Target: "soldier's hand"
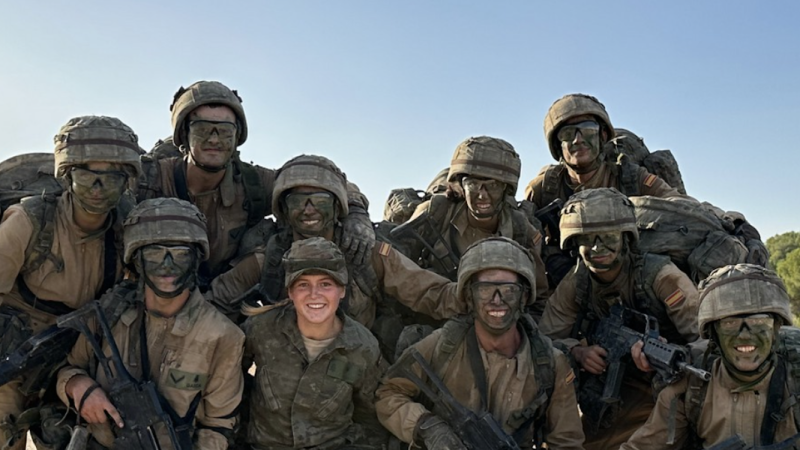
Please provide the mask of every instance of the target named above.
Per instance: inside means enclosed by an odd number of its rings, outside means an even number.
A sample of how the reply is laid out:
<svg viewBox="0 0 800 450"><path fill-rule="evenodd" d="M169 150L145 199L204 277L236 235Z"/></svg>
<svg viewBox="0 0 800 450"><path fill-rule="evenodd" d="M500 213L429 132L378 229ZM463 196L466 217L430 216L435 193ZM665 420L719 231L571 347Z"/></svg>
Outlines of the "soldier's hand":
<svg viewBox="0 0 800 450"><path fill-rule="evenodd" d="M653 371L646 356L643 352L644 342L640 340L634 344L631 348L631 355L635 365L640 370L644 372L649 372Z"/></svg>
<svg viewBox="0 0 800 450"><path fill-rule="evenodd" d="M375 244L375 233L373 225L365 211L364 213L354 212L348 215L343 221L343 229L341 244L341 248L349 260L358 266L366 260L371 257L371 251Z"/></svg>
<svg viewBox="0 0 800 450"><path fill-rule="evenodd" d="M585 370L590 373L598 375L605 371L606 367L605 356L607 356L606 350L598 345L588 346L579 345L572 348L571 352L577 363Z"/></svg>
<svg viewBox="0 0 800 450"><path fill-rule="evenodd" d="M468 450L452 429L439 417L429 413L427 413L420 417L414 431L414 438L415 442L423 442L428 449L447 450Z"/></svg>
<svg viewBox="0 0 800 450"><path fill-rule="evenodd" d="M93 424L107 422L107 415L111 417L119 428L124 428L124 423L118 411L110 401L107 396L104 390L98 386L96 382L87 376L78 375L69 380L66 387L67 394L73 398L75 402L80 414L86 422ZM84 399L84 397L91 388L91 392Z"/></svg>

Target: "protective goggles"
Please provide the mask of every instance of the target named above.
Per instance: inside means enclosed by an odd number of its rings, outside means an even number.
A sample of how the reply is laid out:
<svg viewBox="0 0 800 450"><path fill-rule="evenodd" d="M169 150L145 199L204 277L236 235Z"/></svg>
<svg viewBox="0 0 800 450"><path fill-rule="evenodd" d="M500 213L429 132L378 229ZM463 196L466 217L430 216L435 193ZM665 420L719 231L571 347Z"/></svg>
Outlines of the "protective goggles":
<svg viewBox="0 0 800 450"><path fill-rule="evenodd" d="M193 261L195 255L195 251L193 247L180 245L170 246L153 244L145 246L141 250L143 259L146 264L157 266L164 262L168 255L176 266L185 267L189 267Z"/></svg>
<svg viewBox="0 0 800 450"><path fill-rule="evenodd" d="M494 196L502 194L507 184L497 180L485 180L468 177L464 177L462 180L462 186L467 190L475 192L479 191L480 189L484 189L489 195Z"/></svg>
<svg viewBox="0 0 800 450"><path fill-rule="evenodd" d="M621 233L604 233L602 234L587 234L575 236L574 241L577 246L593 247L599 241L604 246L609 249L616 250L620 248L621 238Z"/></svg>
<svg viewBox="0 0 800 450"><path fill-rule="evenodd" d="M310 202L313 207L319 211L328 210L332 210L334 203L334 197L331 193L325 192L318 192L314 193L294 193L288 194L285 198L286 205L288 210L295 210L304 209L306 205Z"/></svg>
<svg viewBox="0 0 800 450"><path fill-rule="evenodd" d="M91 188L98 182L103 188L115 190L121 188L127 183L128 175L123 171L97 171L75 167L70 172L72 181L82 187Z"/></svg>
<svg viewBox="0 0 800 450"><path fill-rule="evenodd" d="M560 141L569 142L574 142L577 133L580 132L583 139L587 141L590 137L598 135L600 131L600 126L597 122L589 120L590 121L585 121L574 124L562 126L557 133L557 137Z"/></svg>
<svg viewBox="0 0 800 450"><path fill-rule="evenodd" d="M237 132L237 127L235 123L223 121L195 120L189 122L189 131L201 137L207 138L216 133L219 139L230 139L235 137Z"/></svg>
<svg viewBox="0 0 800 450"><path fill-rule="evenodd" d="M774 326L774 317L768 314L756 314L743 317L730 317L724 318L718 321L717 330L720 334L729 335L738 335L745 323L751 332L757 332L772 331Z"/></svg>
<svg viewBox="0 0 800 450"><path fill-rule="evenodd" d="M487 302L492 300L497 293L502 300L521 300L522 295L525 291L525 287L519 283L482 282L472 282L470 288L472 298L481 301Z"/></svg>

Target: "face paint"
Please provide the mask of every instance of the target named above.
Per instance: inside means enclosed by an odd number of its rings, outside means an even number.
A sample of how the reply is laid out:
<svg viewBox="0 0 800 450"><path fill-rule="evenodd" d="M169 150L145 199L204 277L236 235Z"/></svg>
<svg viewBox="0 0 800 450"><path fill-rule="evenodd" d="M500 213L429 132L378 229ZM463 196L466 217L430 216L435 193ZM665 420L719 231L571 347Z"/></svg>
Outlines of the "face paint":
<svg viewBox="0 0 800 450"><path fill-rule="evenodd" d="M579 235L574 238L580 255L587 267L595 273L605 272L617 266L621 263L622 233L604 233L602 234L595 234Z"/></svg>
<svg viewBox="0 0 800 450"><path fill-rule="evenodd" d="M214 168L221 168L225 166L232 156L236 145L237 127L235 123L226 121L198 120L192 120L189 124L188 140L193 160L201 167Z"/></svg>
<svg viewBox="0 0 800 450"><path fill-rule="evenodd" d="M562 155L566 163L572 167L580 168L592 165L598 158L601 150L600 135L601 127L596 121L588 120L574 124L565 125L558 130L557 137L561 142L562 150Z"/></svg>
<svg viewBox="0 0 800 450"><path fill-rule="evenodd" d="M476 319L482 323L487 331L493 334L502 334L511 328L519 317L523 299L526 289L522 284L516 282L494 281L476 281L470 284L470 292Z"/></svg>
<svg viewBox="0 0 800 450"><path fill-rule="evenodd" d="M146 283L162 298L172 298L184 291L194 279L197 254L194 247L179 245L175 246L151 244L140 249L140 261Z"/></svg>
<svg viewBox="0 0 800 450"><path fill-rule="evenodd" d="M489 218L499 213L502 206L506 188L506 184L496 180L484 180L465 176L462 180L462 185L464 189L466 202L469 210L474 217L479 218Z"/></svg>
<svg viewBox="0 0 800 450"><path fill-rule="evenodd" d="M753 372L760 368L763 363L769 359L775 337L774 318L768 314L757 314L753 315L728 317L717 321L714 325L721 350L728 363L741 372Z"/></svg>
<svg viewBox="0 0 800 450"><path fill-rule="evenodd" d="M285 197L284 202L286 208L288 221L293 230L303 236L309 237L322 235L332 227L336 218L336 206L335 197L330 192L314 192L304 193L294 192L289 194Z"/></svg>
<svg viewBox="0 0 800 450"><path fill-rule="evenodd" d="M126 186L129 177L125 172L112 170L106 171L92 170L75 167L70 171L71 189L78 203L83 209L92 214L105 214L115 208Z"/></svg>

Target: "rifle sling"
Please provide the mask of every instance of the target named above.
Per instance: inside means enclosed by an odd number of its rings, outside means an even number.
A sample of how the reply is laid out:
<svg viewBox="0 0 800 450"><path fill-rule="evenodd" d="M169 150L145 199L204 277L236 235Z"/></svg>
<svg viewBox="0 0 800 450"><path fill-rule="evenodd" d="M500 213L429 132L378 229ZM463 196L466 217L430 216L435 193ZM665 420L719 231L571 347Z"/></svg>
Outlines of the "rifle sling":
<svg viewBox="0 0 800 450"><path fill-rule="evenodd" d="M761 425L760 436L761 445L772 445L774 442L776 430L779 421L783 421L784 417L781 413L781 406L784 395L784 391L786 383L786 368L783 358L777 358L777 363L770 381L767 393L767 402L763 420Z"/></svg>
<svg viewBox="0 0 800 450"><path fill-rule="evenodd" d="M489 402L488 401L488 389L486 375L481 355L474 325L468 331L466 335L466 347L468 359L475 383L480 395L480 411L488 411Z"/></svg>

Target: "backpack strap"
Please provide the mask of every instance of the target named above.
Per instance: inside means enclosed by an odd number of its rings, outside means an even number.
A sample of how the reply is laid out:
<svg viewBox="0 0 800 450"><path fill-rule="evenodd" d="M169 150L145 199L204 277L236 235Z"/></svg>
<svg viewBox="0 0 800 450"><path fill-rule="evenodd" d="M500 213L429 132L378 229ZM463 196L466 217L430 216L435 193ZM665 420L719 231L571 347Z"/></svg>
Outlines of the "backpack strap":
<svg viewBox="0 0 800 450"><path fill-rule="evenodd" d="M663 317L662 310L665 312L664 305L659 299L653 288L657 274L672 260L667 256L647 253L643 255L634 255L633 261L634 269L634 289L636 297L636 306L642 311L660 318ZM652 314L656 312L660 314Z"/></svg>
<svg viewBox="0 0 800 450"><path fill-rule="evenodd" d="M473 319L469 316L458 316L447 321L441 328L442 332L436 345L431 363L439 378L442 378L456 350L463 341L468 331L473 325Z"/></svg>
<svg viewBox="0 0 800 450"><path fill-rule="evenodd" d="M597 319L596 315L592 307L591 296L591 286L590 273L583 262L579 261L575 270L574 282L575 290L575 300L580 306L580 311L577 316L570 337L576 339L581 339L586 337L588 328L591 324L590 322Z"/></svg>
<svg viewBox="0 0 800 450"><path fill-rule="evenodd" d="M247 221L247 228L253 227L265 217L269 208L266 191L262 185L257 169L252 165L244 162L239 159L237 155L233 161L233 165L235 169L241 176L244 188L245 196L243 207L248 214Z"/></svg>
<svg viewBox="0 0 800 450"><path fill-rule="evenodd" d="M549 204L554 200L559 197L559 189L562 184L564 184L567 191L568 197L573 194L572 190L564 183L562 181L564 172L567 168L562 164L556 164L554 165L550 165L545 169L544 176L542 183L541 201L540 206L543 207Z"/></svg>
<svg viewBox="0 0 800 450"><path fill-rule="evenodd" d="M779 336L779 357L785 361L786 373L786 383L789 393L789 397L784 400L779 413L786 416L789 409L793 409L795 425L800 430L800 329L788 326L780 327Z"/></svg>
<svg viewBox="0 0 800 450"><path fill-rule="evenodd" d="M51 253L55 235L55 220L58 197L46 195L22 199L21 204L33 226L33 231L25 253L25 262L23 266L23 272L27 273L37 270L46 260L50 260L55 266L57 272L63 270L64 262Z"/></svg>
<svg viewBox="0 0 800 450"><path fill-rule="evenodd" d="M786 385L787 373L785 362L783 358L778 357L776 363L776 367L774 371L767 390L767 394L765 411L760 430L760 445L765 446L772 445L775 440L775 435L778 423L786 418L780 413Z"/></svg>
<svg viewBox="0 0 800 450"><path fill-rule="evenodd" d="M633 163L623 156L622 156L617 163L617 169L618 167L620 189L622 193L629 197L641 195L639 185L638 173L639 171L639 166Z"/></svg>
<svg viewBox="0 0 800 450"><path fill-rule="evenodd" d="M511 216L512 228L512 239L527 249L532 249L534 236L531 235L529 227L528 227L531 223L522 211L510 208L506 205Z"/></svg>
<svg viewBox="0 0 800 450"><path fill-rule="evenodd" d="M191 202L188 189L186 170L187 172L187 164L185 160L182 160L175 164L173 170L173 174L175 185L176 192L179 198L185 201Z"/></svg>
<svg viewBox="0 0 800 450"><path fill-rule="evenodd" d="M524 422L516 428L513 437L517 442L521 442L526 432L533 424L535 448L541 448L542 443L546 441L547 421L546 413L550 403L555 385L555 360L552 350L552 343L550 339L538 331L538 327L529 315L523 314L519 321L528 338L531 348L532 358L534 365L534 374L538 389L537 394L533 402L524 408L520 413L515 415L517 420L524 418Z"/></svg>

